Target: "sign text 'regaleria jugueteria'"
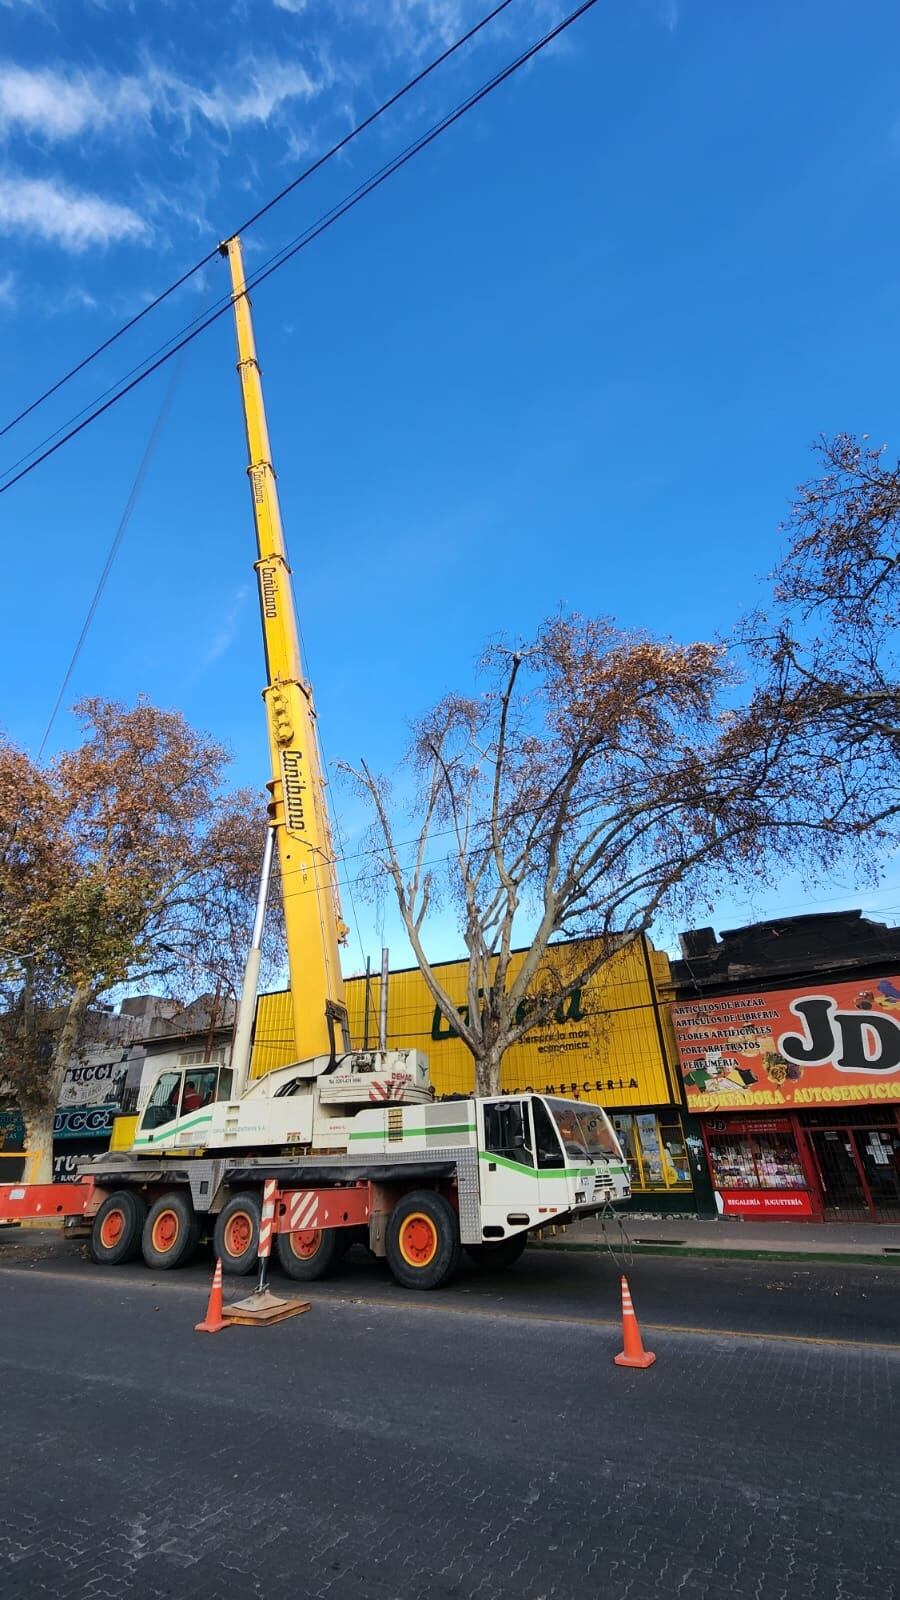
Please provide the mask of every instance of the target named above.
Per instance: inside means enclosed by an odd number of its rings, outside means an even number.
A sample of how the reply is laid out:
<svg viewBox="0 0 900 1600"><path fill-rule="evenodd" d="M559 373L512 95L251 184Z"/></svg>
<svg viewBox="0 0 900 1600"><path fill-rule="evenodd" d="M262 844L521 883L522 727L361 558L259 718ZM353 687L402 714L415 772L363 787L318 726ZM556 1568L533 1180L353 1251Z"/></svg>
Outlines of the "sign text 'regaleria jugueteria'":
<svg viewBox="0 0 900 1600"><path fill-rule="evenodd" d="M792 1106L797 1108L847 1103L873 1104L900 1099L900 976L715 997L676 1004L671 1010L689 1108L696 1111Z"/></svg>

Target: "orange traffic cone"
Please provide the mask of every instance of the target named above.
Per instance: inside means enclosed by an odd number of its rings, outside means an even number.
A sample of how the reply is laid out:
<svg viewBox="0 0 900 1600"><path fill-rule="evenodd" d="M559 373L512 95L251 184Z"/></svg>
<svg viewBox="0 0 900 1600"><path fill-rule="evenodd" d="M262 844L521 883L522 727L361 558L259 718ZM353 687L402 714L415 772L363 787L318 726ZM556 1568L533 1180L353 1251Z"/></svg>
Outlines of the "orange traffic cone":
<svg viewBox="0 0 900 1600"><path fill-rule="evenodd" d="M621 1281L623 1332L624 1350L614 1357L614 1364L624 1367L644 1369L655 1363L656 1355L644 1350L638 1323L634 1310L627 1278L622 1276Z"/></svg>
<svg viewBox="0 0 900 1600"><path fill-rule="evenodd" d="M223 1319L222 1314L222 1266L221 1259L217 1258L208 1305L206 1316L202 1322L196 1325L195 1330L210 1333L216 1333L228 1327L228 1322Z"/></svg>

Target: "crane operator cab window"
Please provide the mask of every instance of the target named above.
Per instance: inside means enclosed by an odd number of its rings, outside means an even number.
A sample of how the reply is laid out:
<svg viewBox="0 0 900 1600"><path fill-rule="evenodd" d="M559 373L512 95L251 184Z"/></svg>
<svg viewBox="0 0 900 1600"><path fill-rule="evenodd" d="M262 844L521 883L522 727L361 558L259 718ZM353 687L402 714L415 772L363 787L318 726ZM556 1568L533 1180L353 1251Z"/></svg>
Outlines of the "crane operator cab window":
<svg viewBox="0 0 900 1600"><path fill-rule="evenodd" d="M180 1107L182 1116L197 1110L211 1103L215 1099L217 1069L213 1068L190 1071L185 1074Z"/></svg>
<svg viewBox="0 0 900 1600"><path fill-rule="evenodd" d="M209 1105L215 1100L230 1098L232 1083L231 1068L208 1066L183 1072L167 1071L162 1073L153 1089L141 1121L142 1131L152 1130Z"/></svg>
<svg viewBox="0 0 900 1600"><path fill-rule="evenodd" d="M181 1072L172 1071L161 1074L154 1087L143 1115L141 1125L144 1130L156 1128L172 1120L177 1116L182 1077Z"/></svg>

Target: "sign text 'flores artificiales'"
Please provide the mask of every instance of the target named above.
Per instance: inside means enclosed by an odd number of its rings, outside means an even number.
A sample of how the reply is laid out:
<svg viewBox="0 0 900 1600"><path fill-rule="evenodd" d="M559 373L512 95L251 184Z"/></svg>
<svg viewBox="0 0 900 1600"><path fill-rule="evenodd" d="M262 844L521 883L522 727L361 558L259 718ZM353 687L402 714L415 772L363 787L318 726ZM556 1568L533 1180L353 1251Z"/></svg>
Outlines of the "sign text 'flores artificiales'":
<svg viewBox="0 0 900 1600"><path fill-rule="evenodd" d="M900 1099L900 976L802 989L775 990L686 1002L674 1006L672 1012L686 1094L692 1109L708 1110L730 1106L823 1105L855 1101L861 1103Z"/></svg>

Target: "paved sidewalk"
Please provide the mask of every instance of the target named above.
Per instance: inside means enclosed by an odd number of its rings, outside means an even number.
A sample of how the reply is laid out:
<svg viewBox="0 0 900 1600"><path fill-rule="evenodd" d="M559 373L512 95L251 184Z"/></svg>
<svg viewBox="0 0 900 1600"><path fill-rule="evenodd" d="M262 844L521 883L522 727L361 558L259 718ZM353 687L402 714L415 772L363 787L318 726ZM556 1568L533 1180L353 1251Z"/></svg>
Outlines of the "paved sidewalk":
<svg viewBox="0 0 900 1600"><path fill-rule="evenodd" d="M705 1254L797 1256L842 1256L900 1262L900 1224L785 1223L749 1223L741 1219L702 1220L674 1216L663 1218L625 1213L621 1220L632 1245L639 1249L676 1251L700 1255ZM599 1219L593 1218L556 1231L547 1230L538 1247L592 1248L602 1243L604 1236ZM616 1220L608 1223L606 1236L615 1242L620 1232Z"/></svg>

